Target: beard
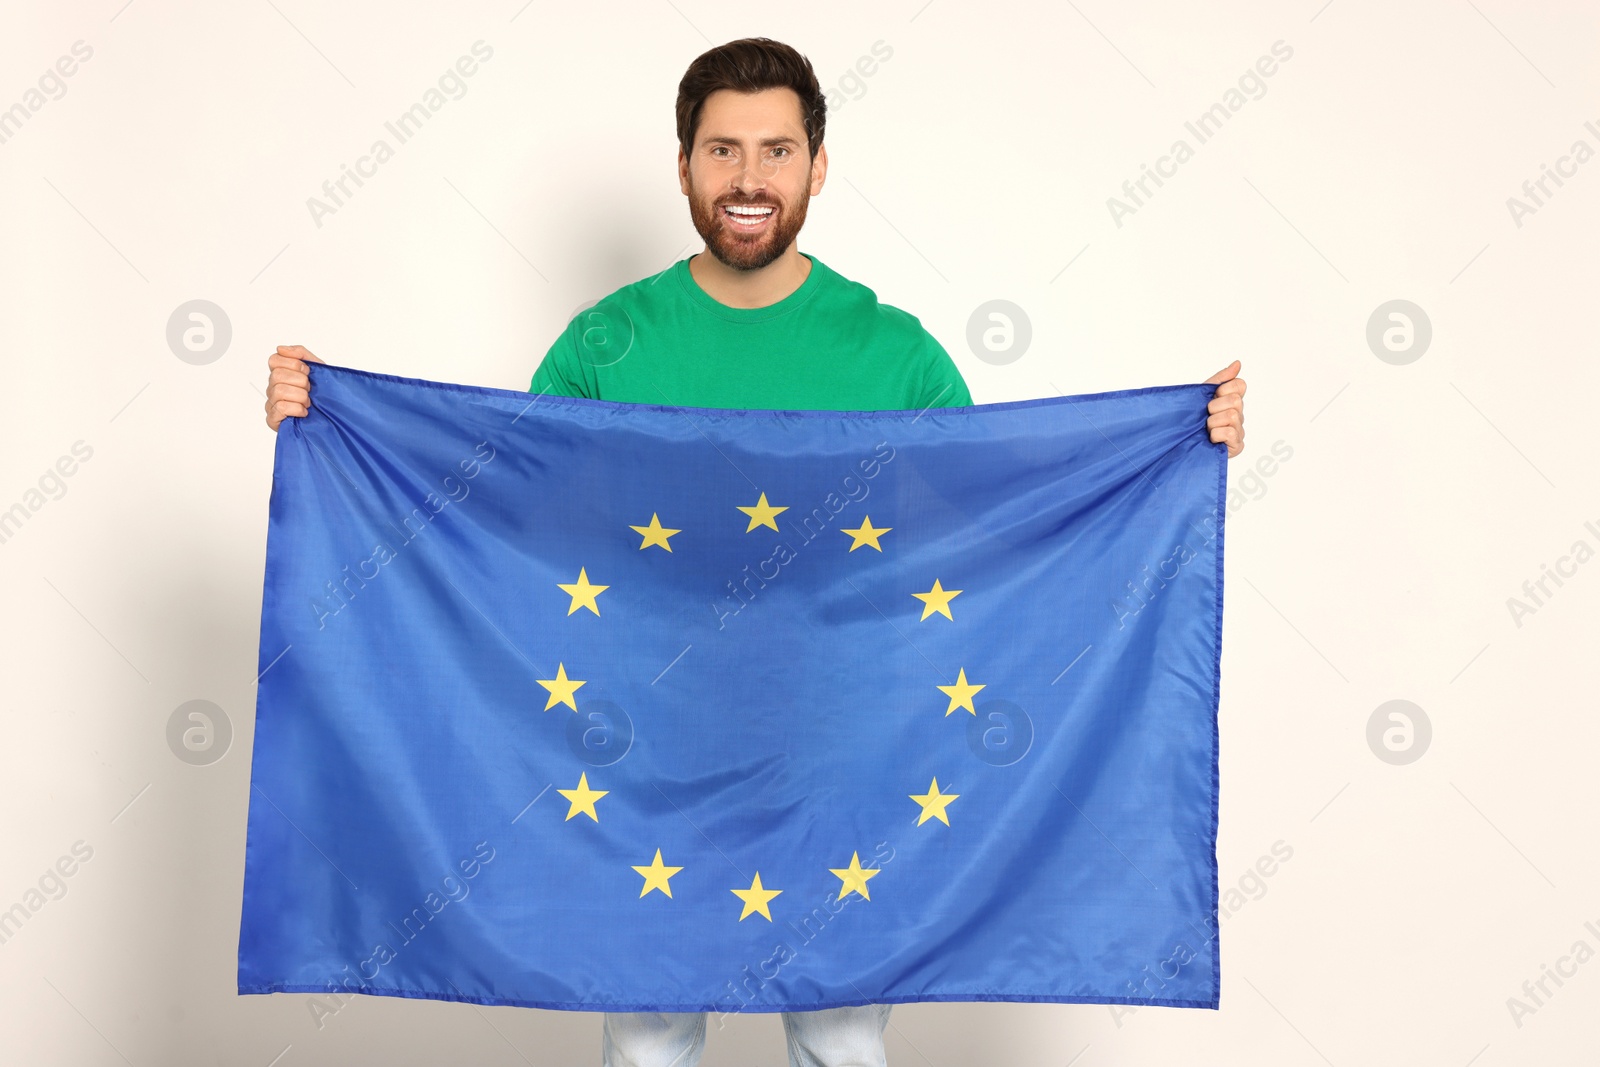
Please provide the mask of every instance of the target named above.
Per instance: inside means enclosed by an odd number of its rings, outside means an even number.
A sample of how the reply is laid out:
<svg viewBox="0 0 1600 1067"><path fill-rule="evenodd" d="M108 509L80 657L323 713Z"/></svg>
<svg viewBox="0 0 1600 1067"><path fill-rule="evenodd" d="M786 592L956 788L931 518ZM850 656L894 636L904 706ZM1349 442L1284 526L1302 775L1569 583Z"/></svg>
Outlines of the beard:
<svg viewBox="0 0 1600 1067"><path fill-rule="evenodd" d="M730 268L743 271L758 270L770 264L785 252L795 240L805 221L810 196L804 188L792 209L765 193L751 198L733 194L710 202L699 196L691 182L689 199L693 224L709 250L719 261ZM722 210L723 205L770 206L775 209L773 222L758 236L736 232Z"/></svg>

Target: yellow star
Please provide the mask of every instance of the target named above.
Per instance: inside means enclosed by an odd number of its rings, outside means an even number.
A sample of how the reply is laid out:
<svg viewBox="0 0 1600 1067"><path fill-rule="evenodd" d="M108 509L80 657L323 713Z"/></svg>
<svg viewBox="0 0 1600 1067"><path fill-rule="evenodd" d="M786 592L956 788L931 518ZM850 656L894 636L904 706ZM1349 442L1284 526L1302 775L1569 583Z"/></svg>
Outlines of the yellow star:
<svg viewBox="0 0 1600 1067"><path fill-rule="evenodd" d="M563 663L558 663L557 678L550 680L537 680L539 684L551 693L543 710L548 711L558 703L565 704L575 712L578 710L573 697L576 689L584 685L587 681L567 679Z"/></svg>
<svg viewBox="0 0 1600 1067"><path fill-rule="evenodd" d="M935 818L949 826L950 825L946 810L950 802L958 798L959 794L941 794L936 776L932 781L929 792L921 795L910 795L910 798L923 807L917 822L918 827L931 818Z"/></svg>
<svg viewBox="0 0 1600 1067"><path fill-rule="evenodd" d="M598 822L595 804L598 799L608 794L609 791L594 791L589 788L586 778L586 773L582 773L577 788L570 790L562 789L557 791L571 802L566 818L568 821L581 812L588 815L592 820Z"/></svg>
<svg viewBox="0 0 1600 1067"><path fill-rule="evenodd" d="M570 595L571 601L568 612L569 616L581 607L586 607L598 616L600 614L596 601L598 594L608 589L609 585L595 585L590 583L586 575L586 569L580 567L580 574L576 583L569 584L557 583L559 588Z"/></svg>
<svg viewBox="0 0 1600 1067"><path fill-rule="evenodd" d="M759 913L770 922L771 918L768 902L784 891L778 890L770 890L763 888L758 870L755 875L751 887L747 889L736 889L730 890L745 903L739 921L743 920L752 914Z"/></svg>
<svg viewBox="0 0 1600 1067"><path fill-rule="evenodd" d="M766 494L762 492L757 505L748 507L741 506L737 509L746 514L750 519L746 532L752 532L759 526L767 526L775 531L779 529L775 521L775 516L789 508L769 505Z"/></svg>
<svg viewBox="0 0 1600 1067"><path fill-rule="evenodd" d="M649 526L629 526L633 530L642 535L644 539L640 547L641 551L648 547L655 545L662 547L670 553L672 549L669 541L670 537L682 531L678 529L664 528L659 521L658 515L653 513Z"/></svg>
<svg viewBox="0 0 1600 1067"><path fill-rule="evenodd" d="M645 881L640 894L641 898L653 890L659 890L670 898L672 894L669 882L671 877L682 870L681 866L663 866L661 852L658 847L652 864L648 866L639 866L635 865L631 868L644 877Z"/></svg>
<svg viewBox="0 0 1600 1067"><path fill-rule="evenodd" d="M848 551L853 551L862 546L867 545L882 552L878 539L882 534L889 532L892 528L874 528L871 523L870 516L864 516L862 525L855 529L841 528L840 532L853 536L853 542Z"/></svg>
<svg viewBox="0 0 1600 1067"><path fill-rule="evenodd" d="M858 893L865 899L870 899L866 882L879 873L879 869L864 869L860 866L858 853L853 852L850 867L843 869L830 869L830 872L842 880L842 886L837 899L841 900L852 891Z"/></svg>
<svg viewBox="0 0 1600 1067"><path fill-rule="evenodd" d="M959 673L958 680L954 685L937 687L951 699L946 712L946 717L958 708L964 708L975 716L976 712L971 699L977 692L986 687L984 684L969 684L966 678L963 667Z"/></svg>
<svg viewBox="0 0 1600 1067"><path fill-rule="evenodd" d="M926 593L913 593L912 595L924 602L924 609L920 620L925 620L936 612L953 621L949 606L950 601L963 590L945 590L937 578L931 590Z"/></svg>

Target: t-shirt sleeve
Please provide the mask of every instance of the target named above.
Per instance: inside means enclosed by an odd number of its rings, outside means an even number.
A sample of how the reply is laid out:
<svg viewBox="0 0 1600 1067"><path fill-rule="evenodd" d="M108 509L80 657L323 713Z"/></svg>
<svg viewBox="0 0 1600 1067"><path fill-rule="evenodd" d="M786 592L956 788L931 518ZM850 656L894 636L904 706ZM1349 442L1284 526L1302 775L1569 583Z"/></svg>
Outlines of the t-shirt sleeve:
<svg viewBox="0 0 1600 1067"><path fill-rule="evenodd" d="M582 361L577 357L575 331L579 319L575 317L556 339L537 368L532 378L529 391L533 393L594 399L593 391L582 371Z"/></svg>
<svg viewBox="0 0 1600 1067"><path fill-rule="evenodd" d="M936 338L924 330L925 366L919 409L972 406L973 402L968 387L954 361Z"/></svg>

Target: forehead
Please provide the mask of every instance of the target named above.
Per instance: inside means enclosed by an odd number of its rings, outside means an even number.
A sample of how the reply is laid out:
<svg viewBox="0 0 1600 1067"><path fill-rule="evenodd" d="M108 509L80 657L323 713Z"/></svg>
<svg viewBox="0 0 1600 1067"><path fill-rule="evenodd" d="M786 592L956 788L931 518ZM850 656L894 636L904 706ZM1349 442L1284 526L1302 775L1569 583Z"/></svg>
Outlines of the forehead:
<svg viewBox="0 0 1600 1067"><path fill-rule="evenodd" d="M696 138L697 142L713 139L741 141L756 141L777 137L788 137L803 144L806 138L799 96L792 89L781 87L747 93L725 89L712 93L703 104Z"/></svg>

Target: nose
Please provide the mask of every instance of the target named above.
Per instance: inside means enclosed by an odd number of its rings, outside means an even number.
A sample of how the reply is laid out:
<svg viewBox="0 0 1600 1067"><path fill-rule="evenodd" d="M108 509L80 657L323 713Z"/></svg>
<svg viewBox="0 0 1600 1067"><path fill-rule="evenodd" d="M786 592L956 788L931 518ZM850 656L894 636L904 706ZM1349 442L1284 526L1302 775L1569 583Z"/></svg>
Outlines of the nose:
<svg viewBox="0 0 1600 1067"><path fill-rule="evenodd" d="M741 167L738 174L734 178L732 184L734 189L746 196L752 196L764 190L767 184L769 176L764 173L760 163L747 161Z"/></svg>

